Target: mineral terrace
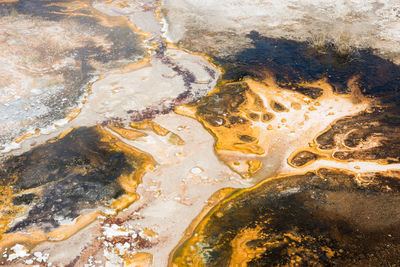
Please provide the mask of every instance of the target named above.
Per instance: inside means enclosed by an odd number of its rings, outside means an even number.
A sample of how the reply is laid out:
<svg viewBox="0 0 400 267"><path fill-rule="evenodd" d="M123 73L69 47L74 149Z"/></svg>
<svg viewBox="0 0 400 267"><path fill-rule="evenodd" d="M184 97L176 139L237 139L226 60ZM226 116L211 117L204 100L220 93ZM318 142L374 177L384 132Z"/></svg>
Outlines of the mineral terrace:
<svg viewBox="0 0 400 267"><path fill-rule="evenodd" d="M193 266L395 266L400 265L400 82L400 6L398 1L358 1L264 0L260 1L132 0L0 0L0 266L103 266L170 267Z"/></svg>

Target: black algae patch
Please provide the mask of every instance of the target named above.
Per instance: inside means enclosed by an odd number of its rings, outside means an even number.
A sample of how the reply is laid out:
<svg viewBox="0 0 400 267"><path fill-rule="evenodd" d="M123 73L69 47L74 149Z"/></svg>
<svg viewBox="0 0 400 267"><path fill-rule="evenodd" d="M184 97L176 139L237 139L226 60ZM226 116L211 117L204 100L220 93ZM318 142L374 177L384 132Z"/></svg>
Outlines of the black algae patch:
<svg viewBox="0 0 400 267"><path fill-rule="evenodd" d="M359 84L364 93L370 95L383 95L388 92L400 92L400 67L389 61L373 54L373 51L366 49L356 50L349 54L344 55L337 52L334 45L326 45L323 50L315 48L306 42L299 42L283 39L277 39L264 37L254 31L246 36L251 39L252 44L254 48L246 49L239 53L228 57L214 57L215 62L221 65L227 70L222 79L229 80L238 80L245 76L250 76L261 79L263 78L263 71L267 70L275 75L278 83L280 86L298 90L303 93L312 92L311 97L315 98L318 96L318 92L301 87L298 83L306 81L314 81L326 77L338 93L347 93L347 83L350 78L355 75L360 75Z"/></svg>
<svg viewBox="0 0 400 267"><path fill-rule="evenodd" d="M8 232L20 231L35 226L48 231L59 225L57 218L68 218L73 219L80 215L81 210L93 208L123 194L123 190L117 182L117 178L123 173L130 173L135 171L123 152L114 151L111 145L106 142L102 141L102 137L95 126L91 128L83 127L74 130L62 139L47 143L33 149L19 156L11 157L4 162L4 167L1 176L2 184L6 184L16 177L17 179L13 186L16 192L34 188L42 188L42 193L37 195L33 194L26 194L14 198L14 205L32 205L27 218L15 224Z"/></svg>
<svg viewBox="0 0 400 267"><path fill-rule="evenodd" d="M252 189L233 194L229 201L223 201L210 212L195 230L195 234L178 249L174 256L173 262L181 266L200 259L205 266L227 266L233 263L247 263L247 266L301 266L358 266L397 265L400 255L398 244L400 237L399 224L400 212L399 208L400 201L399 184L393 179L378 174L374 179L374 184L366 185L357 185L353 176L338 170L321 169L316 172L264 182Z"/></svg>

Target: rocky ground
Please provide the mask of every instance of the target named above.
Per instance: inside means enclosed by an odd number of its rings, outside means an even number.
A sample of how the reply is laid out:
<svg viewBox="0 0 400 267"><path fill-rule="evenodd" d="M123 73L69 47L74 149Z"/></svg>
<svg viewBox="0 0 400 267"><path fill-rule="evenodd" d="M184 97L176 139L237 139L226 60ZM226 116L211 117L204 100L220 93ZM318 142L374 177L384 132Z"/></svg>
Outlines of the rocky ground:
<svg viewBox="0 0 400 267"><path fill-rule="evenodd" d="M331 4L320 1L194 1L190 0L98 1L0 1L0 135L2 167L0 173L0 264L10 266L248 266L332 264L373 266L377 264L396 265L400 262L398 244L398 183L400 169L398 147L400 134L398 108L400 85L399 7L396 1L356 1Z"/></svg>

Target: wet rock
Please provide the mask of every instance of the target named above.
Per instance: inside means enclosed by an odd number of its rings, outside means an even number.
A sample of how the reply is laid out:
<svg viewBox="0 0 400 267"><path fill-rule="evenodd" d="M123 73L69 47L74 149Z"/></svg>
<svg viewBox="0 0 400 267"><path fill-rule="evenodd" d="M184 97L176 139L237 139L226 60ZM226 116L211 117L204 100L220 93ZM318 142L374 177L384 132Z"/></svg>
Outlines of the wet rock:
<svg viewBox="0 0 400 267"><path fill-rule="evenodd" d="M25 218L15 223L9 228L7 232L24 231L31 228L38 228L47 232L60 226L60 220L72 220L81 215L83 210L96 209L104 205L109 206L113 200L128 192L128 188L135 188L141 181L141 174L153 163L150 156L120 142L117 138L100 127L82 127L73 130L64 137L50 141L31 150L21 155L8 158L3 164L3 169L1 173L1 183L12 187L14 192L13 205L28 205L29 212ZM131 180L123 180L125 176L130 177Z"/></svg>
<svg viewBox="0 0 400 267"><path fill-rule="evenodd" d="M395 106L382 109L377 109L372 112L363 112L357 115L340 119L327 130L316 138L317 143L320 149L325 150L335 150L333 157L342 160L376 160L388 163L399 162L400 158L399 150L400 146L399 138L400 136L400 124L399 109Z"/></svg>
<svg viewBox="0 0 400 267"><path fill-rule="evenodd" d="M400 188L396 177L389 178L384 175L373 176L372 183L359 185L352 174L342 170L321 169L315 172L265 181L253 188L238 190L221 201L194 229L190 236L176 251L172 256L171 261L178 266L193 264L197 266L223 266L234 264L252 266L287 265L357 265L396 264L400 256L397 247L400 237L398 228L399 220ZM391 190L385 189L389 185Z"/></svg>
<svg viewBox="0 0 400 267"><path fill-rule="evenodd" d="M302 151L298 153L290 160L290 163L297 167L300 167L312 162L319 158L320 157L316 154L309 151Z"/></svg>

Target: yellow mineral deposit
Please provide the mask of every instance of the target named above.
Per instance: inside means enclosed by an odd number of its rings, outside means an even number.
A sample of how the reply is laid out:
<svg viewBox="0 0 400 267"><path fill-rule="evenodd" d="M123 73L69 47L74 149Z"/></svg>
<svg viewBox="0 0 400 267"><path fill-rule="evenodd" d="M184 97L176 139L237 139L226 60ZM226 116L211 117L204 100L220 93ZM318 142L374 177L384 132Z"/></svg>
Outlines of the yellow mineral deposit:
<svg viewBox="0 0 400 267"><path fill-rule="evenodd" d="M158 234L151 229L150 228L146 228L144 229L143 230L143 234L150 237L154 237L158 235Z"/></svg>
<svg viewBox="0 0 400 267"><path fill-rule="evenodd" d="M138 138L147 136L147 134L142 132L131 129L128 129L123 127L119 125L109 125L108 128L119 135L125 139L133 141L133 140L137 140Z"/></svg>
<svg viewBox="0 0 400 267"><path fill-rule="evenodd" d="M32 229L28 232L4 233L8 228L9 223L13 220L18 212L21 212L21 208L14 207L12 201L14 194L11 184L16 181L12 181L10 185L1 187L2 193L0 196L0 207L2 211L10 211L6 213L2 212L0 219L0 252L18 243L24 245L28 248L32 248L38 244L47 241L58 241L67 239L96 220L100 215L107 216L105 213L99 210L87 213L82 215L75 220L73 224L61 226L50 232L46 233L41 230ZM153 159L150 155L135 148L123 142L115 135L100 126L95 126L96 131L101 135L101 142L106 143L111 151L124 153L128 161L132 164L136 164L136 171L128 173L122 173L118 180L120 186L124 189L125 193L120 197L112 202L110 206L116 213L124 209L140 198L136 193L137 186L141 183L143 175L148 171L153 170L155 163ZM73 129L71 129L59 135L57 139L49 141L49 143L54 143L68 135ZM34 188L29 191L37 191L41 189ZM118 127L114 128L126 133ZM134 130L126 130L132 135L129 131ZM97 159L93 158L94 162Z"/></svg>
<svg viewBox="0 0 400 267"><path fill-rule="evenodd" d="M166 136L170 131L166 129L157 123L151 120L147 119L144 120L139 122L134 122L130 123L130 126L135 129L142 130L152 131L156 134L162 136Z"/></svg>
<svg viewBox="0 0 400 267"><path fill-rule="evenodd" d="M124 260L125 266L130 267L147 267L152 266L153 260L153 255L149 253L143 252L135 252L137 253L132 253L125 255L121 256Z"/></svg>
<svg viewBox="0 0 400 267"><path fill-rule="evenodd" d="M222 218L226 215L224 212L230 213L232 209L240 207L244 202L239 204L234 201L244 195L253 192L264 192L259 190L265 184L275 181L287 182L295 176L287 175L289 176L279 176L270 178L252 187L238 190L230 189L223 189L215 193L210 199L210 206L206 206L186 230L180 242L170 254L169 262L169 266L175 267L188 266L207 266L206 260L209 254L203 250L202 244L208 244L205 239L210 226L210 222L216 218ZM272 250L278 247L287 247L289 255L305 254L316 260L319 258L316 252L308 249L301 244L314 241L312 236L295 234L289 232L283 233L279 238L267 238L275 234L265 232L257 223L268 224L272 222L270 218L263 221L255 222L254 226L244 226L229 243L232 250L229 261L229 266L234 267L246 267L250 261L258 258L267 250ZM329 246L322 246L318 248L325 252L326 257L331 258L342 250L333 251ZM369 185L375 183L374 178L377 173L371 173L372 178L368 179L369 173L363 173L367 178L359 183ZM340 170L343 175L349 175L349 177L357 177L356 173L346 170ZM249 241L264 240L269 239L268 243L265 241L259 246L253 244ZM290 266L296 266L297 261L301 263L301 258L293 257ZM275 187L274 190L277 189L283 193L287 192L287 187ZM332 168L331 171L339 171L339 169ZM381 174L390 175L390 171ZM242 215L247 217L246 212ZM272 210L270 214L275 214ZM226 221L228 226L230 222ZM396 177L397 173L392 176ZM300 175L308 175L304 173ZM319 174L323 178L323 174ZM225 209L221 208L225 205Z"/></svg>
<svg viewBox="0 0 400 267"><path fill-rule="evenodd" d="M17 215L18 213L22 212L22 208L14 206L12 202L13 198L13 190L11 186L10 185L14 182L10 182L9 185L4 185L0 186L0 210L2 211L0 214L0 241L1 239L3 234L8 228L8 226Z"/></svg>
<svg viewBox="0 0 400 267"><path fill-rule="evenodd" d="M185 143L185 142L180 136L176 134L171 132L169 136L169 139L168 140L171 144L176 145L184 145Z"/></svg>
<svg viewBox="0 0 400 267"><path fill-rule="evenodd" d="M277 160L284 162L282 167L286 166L285 162L291 152L298 147L306 146L316 136L336 120L342 117L355 114L369 107L369 100L362 96L354 80L349 81L348 87L353 91L349 94L335 94L331 85L324 79L310 83L304 83L300 86L322 89L322 95L314 99L295 91L279 87L271 76L267 75L266 79L262 81L257 81L251 78L245 78L239 82L222 84L213 91L202 101L194 105L186 105L175 108L177 113L195 118L201 122L204 126L216 138L215 150L219 157L234 170L246 178L255 176L260 177L265 175L266 168L265 163L273 157ZM212 105L213 96L222 93L227 86L240 86L249 88L240 93L244 101L238 105L237 110L229 114L222 114L222 117L214 117L211 122L209 115L199 114L199 107L206 108ZM233 100L221 104L230 105Z"/></svg>
<svg viewBox="0 0 400 267"><path fill-rule="evenodd" d="M134 122L130 123L130 127L140 130L151 131L160 136L168 136L168 142L174 145L184 145L185 143L183 139L178 135L172 132L153 121L148 119L138 122Z"/></svg>
<svg viewBox="0 0 400 267"><path fill-rule="evenodd" d="M142 68L148 67L151 66L151 62L149 54L147 54L143 59L138 62L134 63L129 63L127 64L122 68L119 70L124 73L131 72L138 70Z"/></svg>
<svg viewBox="0 0 400 267"><path fill-rule="evenodd" d="M118 152L122 152L133 162L140 162L140 168L136 169L136 171L130 173L122 174L118 179L120 185L128 194L132 194L136 192L137 185L142 182L142 178L144 174L148 171L154 170L155 162L153 158L148 154L137 149L123 142L119 138L103 128L104 127L97 126L98 131L103 135L102 141L108 143L112 147L114 151ZM130 197L125 199L129 201L136 198L133 196Z"/></svg>
<svg viewBox="0 0 400 267"><path fill-rule="evenodd" d="M231 244L233 251L229 267L246 267L248 262L260 256L264 251L265 253L265 248L261 248L257 247L252 248L247 245L247 243L260 237L263 233L260 227L254 228L246 228L241 231L231 242Z"/></svg>
<svg viewBox="0 0 400 267"><path fill-rule="evenodd" d="M40 131L41 130L37 129L33 132L30 132L14 140L15 143L19 143L25 139L26 138L31 136L36 135L40 133Z"/></svg>
<svg viewBox="0 0 400 267"><path fill-rule="evenodd" d="M186 248L193 245L200 240L198 235L195 231L199 229L197 226L201 224L205 225L204 219L209 212L221 201L236 191L238 189L230 188L225 188L216 192L208 199L207 203L202 210L191 223L185 231L181 240L177 245L171 252L169 256L169 266L177 267L184 266L180 264L186 264L188 258L190 258L189 260L192 264L192 266L203 266L202 260L196 256L192 257L192 255L182 255L182 257L175 260L173 257L176 252L177 254L177 249L181 247L184 243ZM185 244L186 241L189 244Z"/></svg>

